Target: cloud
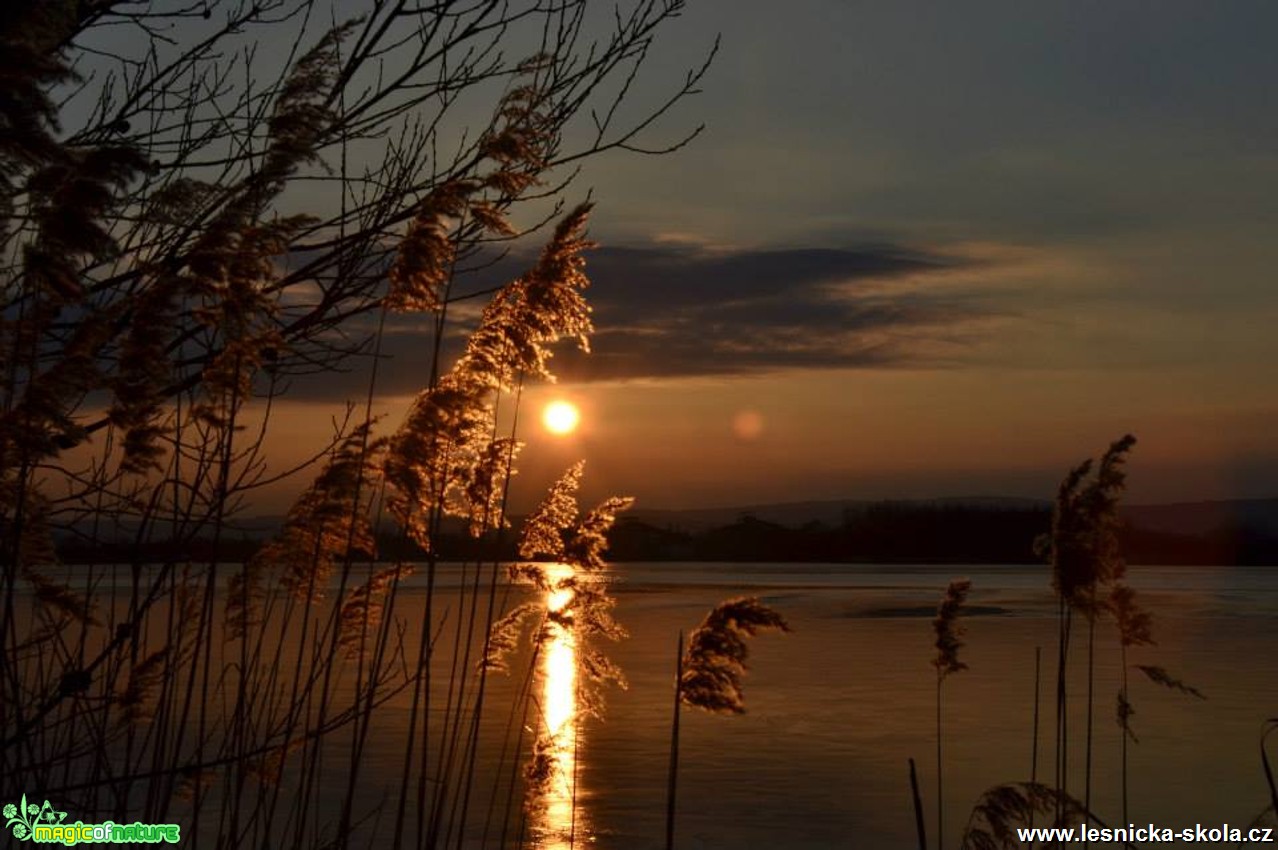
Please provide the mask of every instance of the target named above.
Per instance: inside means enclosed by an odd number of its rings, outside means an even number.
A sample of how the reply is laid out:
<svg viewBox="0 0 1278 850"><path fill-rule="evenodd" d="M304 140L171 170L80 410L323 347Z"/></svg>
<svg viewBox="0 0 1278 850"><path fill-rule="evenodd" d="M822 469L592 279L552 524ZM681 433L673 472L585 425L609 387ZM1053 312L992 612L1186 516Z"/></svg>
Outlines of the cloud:
<svg viewBox="0 0 1278 850"><path fill-rule="evenodd" d="M938 345L950 344L965 325L995 312L982 294L956 281L959 271L967 282L980 260L885 245L854 249L712 249L681 242L663 242L640 247L605 247L588 254L589 293L597 331L592 340L593 354L583 355L565 343L557 352L551 367L564 381L579 381L739 375L798 368L819 369L935 364ZM395 317L383 341L378 393L386 395L409 394L427 383L432 353L430 332L421 318ZM462 293L480 293L520 273L529 258L507 256L469 278ZM359 394L366 379L355 373L303 380L295 389L300 396ZM480 301L468 299L457 303L472 318ZM447 346L455 353L463 337L459 331Z"/></svg>
<svg viewBox="0 0 1278 850"><path fill-rule="evenodd" d="M972 260L887 246L855 249L711 250L687 246L664 244L639 248L607 248L592 253L589 262L597 330L589 357L567 353L557 358L560 372L567 381L682 376L738 375L794 368L834 368L899 365L929 358L930 343L949 336L955 327L990 312L979 298L938 285L955 270L972 266Z"/></svg>

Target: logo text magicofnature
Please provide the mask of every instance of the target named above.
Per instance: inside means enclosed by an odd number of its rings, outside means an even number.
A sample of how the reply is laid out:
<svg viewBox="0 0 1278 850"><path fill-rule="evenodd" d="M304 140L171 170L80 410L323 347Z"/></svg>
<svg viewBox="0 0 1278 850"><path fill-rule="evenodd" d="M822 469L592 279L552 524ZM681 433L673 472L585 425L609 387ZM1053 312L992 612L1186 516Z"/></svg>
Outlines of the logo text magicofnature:
<svg viewBox="0 0 1278 850"><path fill-rule="evenodd" d="M56 810L47 799L41 806L29 801L24 793L21 802L4 804L2 811L6 829L11 829L14 837L20 840L69 846L85 843L177 843L180 839L180 827L175 824L118 824L110 822L87 824L79 821L66 823L67 812Z"/></svg>

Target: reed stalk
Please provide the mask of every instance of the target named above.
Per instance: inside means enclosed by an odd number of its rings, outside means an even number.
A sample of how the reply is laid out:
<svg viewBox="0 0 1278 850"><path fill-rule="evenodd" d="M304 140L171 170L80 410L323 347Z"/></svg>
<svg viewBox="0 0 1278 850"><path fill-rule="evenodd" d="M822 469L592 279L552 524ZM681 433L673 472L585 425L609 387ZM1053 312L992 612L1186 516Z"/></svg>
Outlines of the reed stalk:
<svg viewBox="0 0 1278 850"><path fill-rule="evenodd" d="M909 767L909 774L918 845L919 850L927 850L925 821L915 762L912 757L908 759Z"/></svg>
<svg viewBox="0 0 1278 850"><path fill-rule="evenodd" d="M1092 812L1092 784L1094 713L1095 651L1096 608L1093 589L1093 598L1088 610L1087 664L1086 731L1084 778L1084 807L1087 812ZM1090 846L1090 839L1085 836L1084 843L1085 848Z"/></svg>
<svg viewBox="0 0 1278 850"><path fill-rule="evenodd" d="M791 628L780 614L754 597L738 597L723 601L710 610L697 628L690 634L685 651L682 630L679 634L671 734L671 751L667 785L666 840L667 850L673 846L679 743L679 725L681 706L686 705L714 714L739 715L746 712L742 683L747 670L748 646L747 639L766 632L789 633Z"/></svg>
<svg viewBox="0 0 1278 850"><path fill-rule="evenodd" d="M1128 725L1129 713L1127 651L1127 645L1120 643L1121 680L1119 698L1120 754L1121 815L1123 824L1130 823L1129 801L1128 738L1130 737Z"/></svg>
<svg viewBox="0 0 1278 850"><path fill-rule="evenodd" d="M1041 646L1035 646L1035 655L1033 709L1031 751L1031 763L1030 780L1032 784L1038 784L1038 768L1041 684ZM1035 812L1031 812L1029 819L1029 827L1033 829Z"/></svg>
<svg viewBox="0 0 1278 850"><path fill-rule="evenodd" d="M1270 795L1271 806L1276 818L1278 818L1278 784L1275 780L1275 776L1266 749L1266 742L1269 735L1278 730L1278 718L1270 718L1263 724L1259 743L1259 747L1263 770Z"/></svg>
<svg viewBox="0 0 1278 850"><path fill-rule="evenodd" d="M675 819L679 747L680 716L682 701L681 686L683 674L684 635L681 629L678 635L676 657L671 726L670 753L667 780L665 838L665 850L674 850L674 823Z"/></svg>

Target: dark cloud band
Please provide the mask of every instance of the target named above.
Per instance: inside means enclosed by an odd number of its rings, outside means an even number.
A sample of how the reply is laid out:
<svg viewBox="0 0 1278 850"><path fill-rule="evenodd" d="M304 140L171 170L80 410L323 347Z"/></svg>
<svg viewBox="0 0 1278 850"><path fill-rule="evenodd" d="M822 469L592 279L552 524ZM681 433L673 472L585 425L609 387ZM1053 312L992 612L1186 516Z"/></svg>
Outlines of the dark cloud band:
<svg viewBox="0 0 1278 850"><path fill-rule="evenodd" d="M590 356L562 347L551 366L565 381L746 374L793 368L818 369L902 365L920 360L919 340L946 337L957 325L992 312L980 298L945 286L918 286L905 283L953 271L972 261L889 246L860 249L720 250L661 244L644 247L602 248L589 253L590 296L597 329ZM421 321L397 318L383 341L378 394L408 394L419 388L428 374L432 345ZM303 396L357 394L367 385L354 373L305 380L294 389ZM478 292L520 273L522 258L508 257L488 267L468 285Z"/></svg>

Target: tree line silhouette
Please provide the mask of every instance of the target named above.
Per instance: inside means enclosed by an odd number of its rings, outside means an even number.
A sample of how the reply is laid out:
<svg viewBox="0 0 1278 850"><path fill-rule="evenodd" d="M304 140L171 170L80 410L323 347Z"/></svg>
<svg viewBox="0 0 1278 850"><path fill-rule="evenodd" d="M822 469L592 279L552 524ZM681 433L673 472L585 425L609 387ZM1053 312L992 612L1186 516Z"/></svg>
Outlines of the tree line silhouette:
<svg viewBox="0 0 1278 850"><path fill-rule="evenodd" d="M856 511L846 510L838 524L815 521L796 527L769 522L746 512L730 524L699 531L651 525L631 517L618 524L612 536L611 551L616 561L688 561L902 563L969 563L1014 564L1037 563L1033 542L1051 527L1051 508L882 501ZM1239 523L1225 524L1201 534L1173 533L1126 524L1119 532L1121 545L1130 562L1141 564L1186 565L1264 565L1278 562L1278 539L1263 529Z"/></svg>
<svg viewBox="0 0 1278 850"><path fill-rule="evenodd" d="M697 530L624 516L610 532L610 550L615 561L664 561L1013 564L1037 563L1032 546L1036 538L1050 529L1051 507L884 501L857 510L847 509L837 524L815 520L796 526L764 520L747 511L731 523ZM1129 522L1119 532L1122 548L1132 563L1166 565L1270 565L1278 563L1278 538L1265 529L1242 522L1227 522L1202 533L1177 533L1143 527ZM446 560L469 560L496 547L504 559L518 559L514 537L493 532L477 539L460 526L443 527L439 536L439 553ZM137 542L65 539L58 548L65 562L128 560L137 557ZM382 535L377 544L382 560L418 560L427 556L415 543L398 535ZM213 544L199 539L182 544L181 552L168 543L156 543L149 554L157 563L174 558L201 559ZM261 535L246 533L218 543L225 556L249 558L261 542Z"/></svg>

